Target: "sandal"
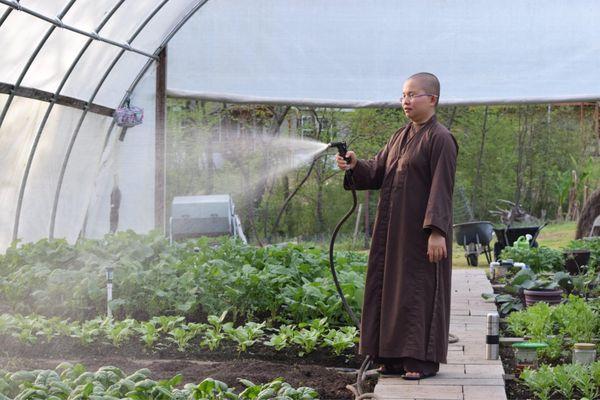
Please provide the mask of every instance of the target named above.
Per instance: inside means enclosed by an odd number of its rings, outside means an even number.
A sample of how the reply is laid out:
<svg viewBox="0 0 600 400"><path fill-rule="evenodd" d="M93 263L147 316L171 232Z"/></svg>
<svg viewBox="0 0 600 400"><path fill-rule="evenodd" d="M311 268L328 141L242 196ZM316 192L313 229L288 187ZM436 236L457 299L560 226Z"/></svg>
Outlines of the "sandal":
<svg viewBox="0 0 600 400"><path fill-rule="evenodd" d="M408 376L404 374L401 377L402 379L407 380L419 380L423 379L437 375L437 373L436 372L428 373L428 374L420 372L415 372L419 375L415 376Z"/></svg>
<svg viewBox="0 0 600 400"><path fill-rule="evenodd" d="M377 369L377 371L380 375L391 376L402 376L407 372L402 368L398 368L388 365L384 365Z"/></svg>

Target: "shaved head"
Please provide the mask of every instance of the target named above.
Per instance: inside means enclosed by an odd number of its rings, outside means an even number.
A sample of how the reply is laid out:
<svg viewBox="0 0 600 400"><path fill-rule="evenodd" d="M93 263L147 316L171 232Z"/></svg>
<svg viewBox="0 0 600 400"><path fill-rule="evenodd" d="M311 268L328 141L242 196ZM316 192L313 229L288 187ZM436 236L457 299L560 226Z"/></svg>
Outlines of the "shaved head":
<svg viewBox="0 0 600 400"><path fill-rule="evenodd" d="M420 87L427 93L432 95L436 95L436 106L439 102L440 90L440 83L437 77L433 74L426 72L421 72L413 75L408 78L407 81L412 80L417 81Z"/></svg>

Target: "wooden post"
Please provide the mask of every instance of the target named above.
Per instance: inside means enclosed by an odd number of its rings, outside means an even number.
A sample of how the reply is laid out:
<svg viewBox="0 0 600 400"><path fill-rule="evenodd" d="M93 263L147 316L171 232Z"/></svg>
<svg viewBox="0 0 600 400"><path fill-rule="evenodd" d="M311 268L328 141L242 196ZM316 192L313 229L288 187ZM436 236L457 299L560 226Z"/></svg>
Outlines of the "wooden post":
<svg viewBox="0 0 600 400"><path fill-rule="evenodd" d="M156 101L155 124L155 223L155 229L161 230L164 234L166 229L165 220L165 203L166 183L165 164L166 142L166 73L167 51L166 47L160 53L157 61L156 78Z"/></svg>
<svg viewBox="0 0 600 400"><path fill-rule="evenodd" d="M369 245L369 239L371 235L370 228L369 209L370 211L370 191L368 190L366 191L365 192L365 200L364 233L364 246L366 249Z"/></svg>
<svg viewBox="0 0 600 400"><path fill-rule="evenodd" d="M356 239L358 234L359 224L360 226L360 221L362 210L362 203L360 203L358 209L353 236L352 244L352 248L356 247L355 246Z"/></svg>

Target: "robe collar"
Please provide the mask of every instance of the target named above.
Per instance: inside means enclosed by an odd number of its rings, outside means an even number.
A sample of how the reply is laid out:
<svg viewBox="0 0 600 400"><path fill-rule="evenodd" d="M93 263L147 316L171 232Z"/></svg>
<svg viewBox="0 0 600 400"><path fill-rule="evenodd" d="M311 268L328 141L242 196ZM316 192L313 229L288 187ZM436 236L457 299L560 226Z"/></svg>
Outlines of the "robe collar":
<svg viewBox="0 0 600 400"><path fill-rule="evenodd" d="M415 130L415 135L434 124L437 120L436 114L434 114L419 128L416 132ZM411 120L409 130L413 130L415 129L415 125Z"/></svg>

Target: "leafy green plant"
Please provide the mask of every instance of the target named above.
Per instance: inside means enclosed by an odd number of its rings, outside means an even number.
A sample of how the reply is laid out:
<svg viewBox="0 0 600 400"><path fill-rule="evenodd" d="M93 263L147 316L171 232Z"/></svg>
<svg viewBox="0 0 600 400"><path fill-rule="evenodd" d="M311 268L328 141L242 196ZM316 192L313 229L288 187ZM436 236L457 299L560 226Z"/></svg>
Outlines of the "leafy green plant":
<svg viewBox="0 0 600 400"><path fill-rule="evenodd" d="M324 343L332 348L335 355L341 355L345 351L350 348L354 347L358 337L358 332L357 328L353 326L344 327L340 330L330 330L323 338Z"/></svg>
<svg viewBox="0 0 600 400"><path fill-rule="evenodd" d="M524 262L535 273L550 271L562 271L564 268L564 261L562 251L541 246L536 248L523 248L507 246L501 251L500 258L504 260L511 259L516 262Z"/></svg>
<svg viewBox="0 0 600 400"><path fill-rule="evenodd" d="M510 314L514 311L519 311L523 309L523 304L519 297L514 296L506 293L502 294L498 294L482 293L482 297L487 300L494 299L494 300L498 307L500 316L503 317Z"/></svg>
<svg viewBox="0 0 600 400"><path fill-rule="evenodd" d="M574 391L576 387L576 378L580 372L580 366L576 364L565 364L561 365L558 365L553 368L553 378L554 380L553 385L555 389L555 392L561 394L564 398L568 399L572 399Z"/></svg>
<svg viewBox="0 0 600 400"><path fill-rule="evenodd" d="M102 327L102 320L98 318L84 322L80 325L76 324L72 326L71 331L71 336L80 340L82 344L87 345L91 344L100 336L103 331L101 325Z"/></svg>
<svg viewBox="0 0 600 400"><path fill-rule="evenodd" d="M583 395L584 396L590 399L596 399L599 392L598 387L596 382L592 376L589 367L582 367L580 371L582 371L576 377L576 385Z"/></svg>
<svg viewBox="0 0 600 400"><path fill-rule="evenodd" d="M209 325L204 333L203 339L201 342L201 346L206 347L212 351L216 350L219 346L221 342L227 336L222 331L227 330L234 328L232 322L224 323L227 313L225 310L220 316L210 315L207 317Z"/></svg>
<svg viewBox="0 0 600 400"><path fill-rule="evenodd" d="M313 328L308 329L304 328L294 334L293 342L301 347L301 351L297 353L301 357L314 351L317 346L319 340L322 333L320 330Z"/></svg>
<svg viewBox="0 0 600 400"><path fill-rule="evenodd" d="M246 388L239 396L240 399L257 399L278 399L301 400L315 399L318 398L318 394L314 389L306 387L293 388L290 384L286 382L281 378L278 378L264 385L258 385L244 379L239 380Z"/></svg>
<svg viewBox="0 0 600 400"><path fill-rule="evenodd" d="M131 232L120 232L98 240L81 240L75 246L59 240L10 247L4 255L0 255L0 302L14 313L29 314L35 313L79 320L89 319L102 314L106 308L105 270L108 265L114 266L115 297L110 305L116 320L132 317L141 320L151 320L156 316L176 313L194 320L200 315L218 315L227 310L232 321L264 320L289 324L325 317L337 324L346 324L348 320L328 271L328 254L324 249L295 244L277 245L259 248L244 244L233 238L204 238L171 245L158 231L144 236ZM361 253L337 252L336 259L340 281L351 307L359 314L364 291L364 275L367 256ZM162 316L154 323L161 334L166 335L172 328L176 318Z"/></svg>
<svg viewBox="0 0 600 400"><path fill-rule="evenodd" d="M153 322L149 321L140 323L136 330L140 335L140 339L145 345L149 349L153 348L160 338L159 331Z"/></svg>
<svg viewBox="0 0 600 400"><path fill-rule="evenodd" d="M556 308L553 313L553 317L559 327L559 332L570 337L573 342L591 342L598 332L600 328L600 315L587 304L584 299L574 295L570 295L565 303Z"/></svg>
<svg viewBox="0 0 600 400"><path fill-rule="evenodd" d="M282 350L293 343L293 339L296 333L295 328L296 330L296 325L281 325L278 330L278 333L271 335L270 340L264 343L265 345L273 347L278 351Z"/></svg>
<svg viewBox="0 0 600 400"><path fill-rule="evenodd" d="M247 348L255 344L257 340L262 336L264 332L262 329L265 324L264 322L259 324L254 322L250 322L245 325L235 328L231 327L223 328L228 338L236 342L238 352L245 352Z"/></svg>
<svg viewBox="0 0 600 400"><path fill-rule="evenodd" d="M183 327L177 327L168 332L168 339L176 344L178 351L183 352L186 350L189 345L189 342L196 336L196 332L190 330Z"/></svg>
<svg viewBox="0 0 600 400"><path fill-rule="evenodd" d="M112 344L116 347L120 347L122 343L126 341L135 333L137 325L137 321L131 319L127 319L120 321L115 322L107 318L104 323L104 328L106 336L111 340Z"/></svg>
<svg viewBox="0 0 600 400"><path fill-rule="evenodd" d="M156 326L158 331L167 334L171 330L185 321L185 317L181 316L166 316L162 315L160 316L156 316L152 318L149 322L155 326Z"/></svg>
<svg viewBox="0 0 600 400"><path fill-rule="evenodd" d="M521 373L520 378L540 400L548 400L554 388L554 379L552 367L544 364L537 370L526 369Z"/></svg>

